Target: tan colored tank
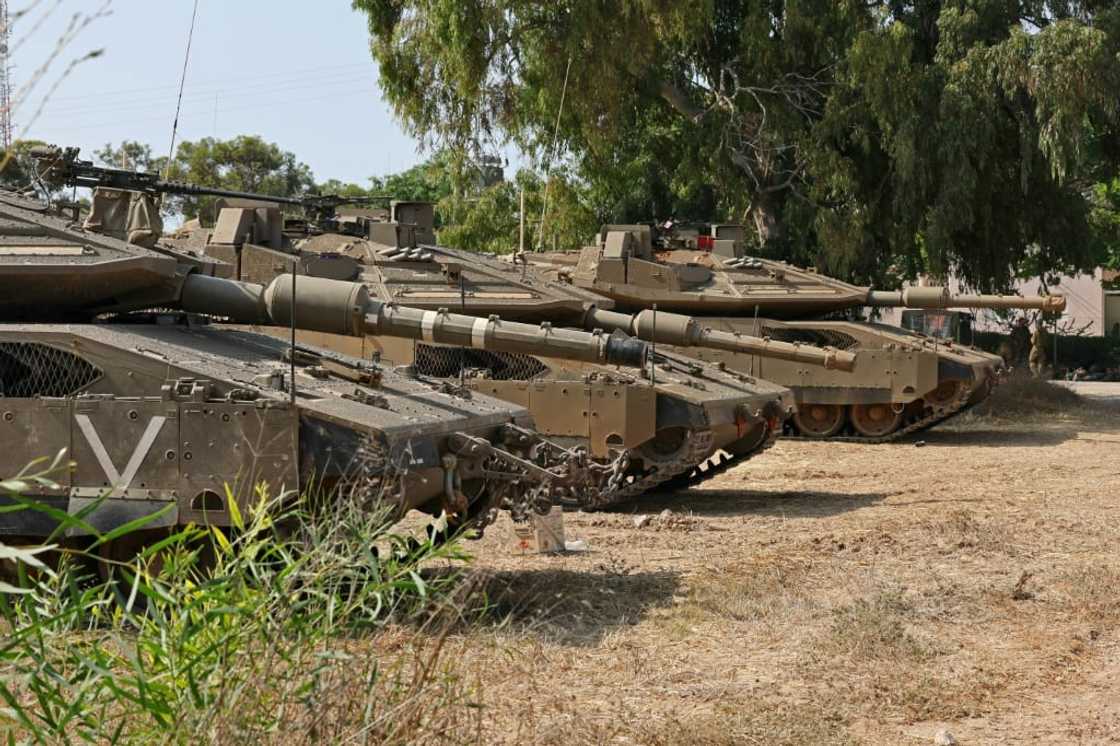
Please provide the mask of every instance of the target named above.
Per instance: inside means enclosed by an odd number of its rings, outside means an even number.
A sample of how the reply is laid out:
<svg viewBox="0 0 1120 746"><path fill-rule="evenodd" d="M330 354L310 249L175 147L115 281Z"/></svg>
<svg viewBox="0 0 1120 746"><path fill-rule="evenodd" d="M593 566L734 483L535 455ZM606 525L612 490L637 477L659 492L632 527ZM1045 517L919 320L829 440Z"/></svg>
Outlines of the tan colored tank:
<svg viewBox="0 0 1120 746"><path fill-rule="evenodd" d="M280 276L267 287L218 276L232 268L162 246L148 248L125 241L148 233L129 229L159 213L146 191L95 193L93 214L84 229L54 206L0 189L0 474L17 475L32 461L65 452L74 465L53 475L54 484L33 482L26 497L64 513L81 514L88 530L108 531L144 517L150 530L192 523L231 525L230 495L245 510L262 481L275 497L309 483L350 486L356 499L435 514L446 512L452 525L485 526L501 508L520 514L548 508L554 495L566 497L588 484L586 456L541 438L526 407L481 394L468 395L364 360L263 335L220 328L196 314L246 323L280 323L323 332L429 339L467 346L482 353L517 355L530 348L570 360L645 367L648 346L619 334L596 334L409 308L371 300L363 285L321 278ZM59 524L51 514L0 498L0 534L8 541L35 541L52 534Z"/></svg>
<svg viewBox="0 0 1120 746"><path fill-rule="evenodd" d="M789 264L742 256L740 226L711 226L708 231L657 238L649 226L605 226L596 243L577 253L532 254L528 258L549 276L610 299L621 312L651 308L688 314L714 330L833 347L855 355L854 371L804 367L744 353L706 348L692 351L697 357L761 376L790 387L796 394L799 410L790 423L797 433L811 437L884 441L934 425L985 398L1000 376L1001 358L972 348L917 335L893 326L844 320L841 313L864 307L903 306L921 308L1015 308L1061 311L1066 301L1058 296L1023 298L1011 296L953 296L942 288L916 288L899 292L883 292L848 284Z"/></svg>
<svg viewBox="0 0 1120 746"><path fill-rule="evenodd" d="M363 358L373 356L407 365L420 376L430 376L526 406L543 434L574 449L583 448L602 471L594 498L567 501L586 508L599 507L638 495L673 478L677 484L695 483L744 460L771 445L793 408L790 392L761 378L658 349L655 365L641 373L556 359L543 350L527 350L521 355L481 355L436 344L437 340L403 342L369 334L364 341L319 335L313 341ZM255 208L227 207L204 242L206 254L236 268L240 279L264 281L293 266L308 274L362 282L379 300L424 308L433 313L450 310L546 323L552 328L616 329L631 332L646 325L646 318L610 315L610 302L577 288L549 281L530 270L491 258L422 243L430 235L431 205L396 202L385 219L361 215L339 216L309 232L307 224L288 224L288 230L265 227L262 223L280 218ZM671 340L680 346L703 344L724 345L768 359L786 358L791 365L849 367L854 360L847 353L705 330L665 313L656 323L657 339ZM196 236L183 235L174 241L199 243Z"/></svg>

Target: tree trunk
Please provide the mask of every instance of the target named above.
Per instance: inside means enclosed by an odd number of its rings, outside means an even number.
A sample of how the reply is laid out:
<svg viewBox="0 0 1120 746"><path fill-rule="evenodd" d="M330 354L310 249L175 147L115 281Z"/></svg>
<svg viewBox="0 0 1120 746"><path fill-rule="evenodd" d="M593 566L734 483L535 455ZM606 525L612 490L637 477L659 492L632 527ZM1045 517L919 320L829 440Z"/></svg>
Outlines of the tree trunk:
<svg viewBox="0 0 1120 746"><path fill-rule="evenodd" d="M764 191L755 199L748 214L754 225L760 246L766 246L773 242L780 241L784 236L784 226L780 214L780 197L778 192Z"/></svg>

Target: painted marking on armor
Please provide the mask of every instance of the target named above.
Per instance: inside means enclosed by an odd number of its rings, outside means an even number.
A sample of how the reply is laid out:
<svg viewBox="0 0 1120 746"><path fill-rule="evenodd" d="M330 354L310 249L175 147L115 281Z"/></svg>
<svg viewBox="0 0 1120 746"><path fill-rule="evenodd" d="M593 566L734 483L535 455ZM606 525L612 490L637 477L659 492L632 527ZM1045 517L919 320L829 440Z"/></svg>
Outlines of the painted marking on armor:
<svg viewBox="0 0 1120 746"><path fill-rule="evenodd" d="M479 318L475 320L472 326L472 347L480 349L485 348L486 336L487 329L490 322L486 319Z"/></svg>
<svg viewBox="0 0 1120 746"><path fill-rule="evenodd" d="M118 472L103 443L88 415L80 414L75 416L79 427L84 435L100 465L112 485L119 490L127 490L134 479L153 444L166 422L166 416L154 416L143 433L126 466L123 474Z"/></svg>
<svg viewBox="0 0 1120 746"><path fill-rule="evenodd" d="M434 342L434 327L439 313L433 311L427 311L423 314L421 323L422 331L422 336L425 341L430 342Z"/></svg>

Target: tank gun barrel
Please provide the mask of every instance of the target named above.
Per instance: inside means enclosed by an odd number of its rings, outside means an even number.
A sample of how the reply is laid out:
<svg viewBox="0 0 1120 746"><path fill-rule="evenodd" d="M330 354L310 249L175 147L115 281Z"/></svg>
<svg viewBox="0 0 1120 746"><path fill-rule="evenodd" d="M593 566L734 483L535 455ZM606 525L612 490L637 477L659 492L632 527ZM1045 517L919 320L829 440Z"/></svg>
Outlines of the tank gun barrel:
<svg viewBox="0 0 1120 746"><path fill-rule="evenodd" d="M903 307L921 309L947 309L964 308L1040 310L1048 312L1060 312L1066 309L1066 297L1061 295L1049 295L1030 297L1007 295L953 295L944 287L919 287L896 291L869 291L867 305L881 307Z"/></svg>
<svg viewBox="0 0 1120 746"><path fill-rule="evenodd" d="M715 330L701 326L694 318L685 315L647 310L631 315L592 307L584 317L585 328L619 330L645 341L684 347L704 347L760 356L765 358L780 359L845 371L854 370L855 355L834 349L775 341L770 339Z"/></svg>
<svg viewBox="0 0 1120 746"><path fill-rule="evenodd" d="M184 282L179 303L184 310L227 317L239 323L260 323L286 326L291 324L293 305L295 312L295 326L302 330L356 336L366 334L400 337L454 346L642 368L648 360L648 347L644 342L618 334L592 333L505 321L495 316L483 318L438 311L424 310L373 300L363 284L303 276L297 279L294 305L291 274L278 276L267 286L201 275L189 275Z"/></svg>

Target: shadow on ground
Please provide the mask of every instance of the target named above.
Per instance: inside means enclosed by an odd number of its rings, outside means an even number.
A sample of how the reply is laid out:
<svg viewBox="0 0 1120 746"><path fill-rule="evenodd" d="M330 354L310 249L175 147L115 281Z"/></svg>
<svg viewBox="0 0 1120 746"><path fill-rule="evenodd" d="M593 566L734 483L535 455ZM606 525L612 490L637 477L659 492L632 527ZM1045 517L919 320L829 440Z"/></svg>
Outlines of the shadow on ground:
<svg viewBox="0 0 1120 746"><path fill-rule="evenodd" d="M888 497L889 493L837 493L807 490L770 492L753 490L706 489L702 486L688 490L670 493L648 493L639 500L622 503L612 508L611 513L657 513L666 509L678 512L687 512L697 516L721 517L748 516L819 517L837 515L874 505Z"/></svg>
<svg viewBox="0 0 1120 746"><path fill-rule="evenodd" d="M1051 428L1035 430L1019 430L991 429L983 427L981 422L977 422L975 427L964 429L947 429L926 431L913 438L914 445L923 441L925 446L936 447L1005 447L1009 446L1022 447L1052 447L1077 438L1077 430L1072 428Z"/></svg>
<svg viewBox="0 0 1120 746"><path fill-rule="evenodd" d="M485 607L478 611L478 623L484 626L509 626L520 632L528 632L565 644L580 647L595 645L611 631L638 623L652 610L670 606L681 585L679 573L672 571L632 571L622 563L608 558L594 570L537 569L485 572L476 577L473 598L485 598Z"/></svg>

